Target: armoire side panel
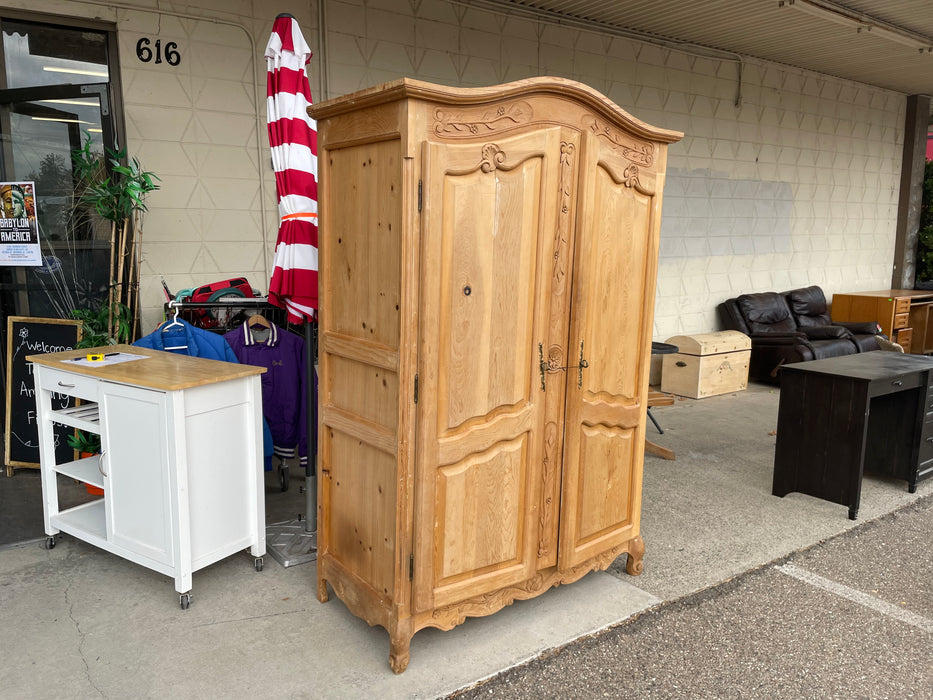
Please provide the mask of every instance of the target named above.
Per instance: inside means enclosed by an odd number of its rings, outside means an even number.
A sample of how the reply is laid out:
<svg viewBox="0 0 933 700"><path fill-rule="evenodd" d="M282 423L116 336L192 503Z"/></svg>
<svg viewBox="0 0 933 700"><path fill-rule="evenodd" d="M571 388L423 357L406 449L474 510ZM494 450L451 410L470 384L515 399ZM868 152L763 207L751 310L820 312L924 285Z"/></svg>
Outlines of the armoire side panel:
<svg viewBox="0 0 933 700"><path fill-rule="evenodd" d="M329 223L321 229L320 247L329 271L321 282L327 285L326 303L320 310L327 318L324 325L330 332L397 349L400 335L402 196L400 144L398 140L388 140L325 151L330 188L325 190Z"/></svg>
<svg viewBox="0 0 933 700"><path fill-rule="evenodd" d="M401 310L403 250L403 185L401 143L397 137L386 139L370 116L356 118L351 130L355 135L368 134L375 140L320 148L321 212L319 239L321 266L319 430L319 531L319 572L331 572L334 589L353 592L350 608L375 623L384 621L388 608L399 600L402 564L399 550L400 467L399 462L399 352L402 330ZM391 116L395 111L376 110L381 116ZM319 586L319 597L327 591Z"/></svg>
<svg viewBox="0 0 933 700"><path fill-rule="evenodd" d="M328 443L325 449L335 457L327 467L326 477L332 522L328 523L332 533L329 540L328 553L349 574L370 586L374 595L388 602L393 601L397 593L394 589L396 500L396 464L393 456L365 444L357 438L334 429L326 429L323 437ZM343 522L353 523L352 527L341 526Z"/></svg>

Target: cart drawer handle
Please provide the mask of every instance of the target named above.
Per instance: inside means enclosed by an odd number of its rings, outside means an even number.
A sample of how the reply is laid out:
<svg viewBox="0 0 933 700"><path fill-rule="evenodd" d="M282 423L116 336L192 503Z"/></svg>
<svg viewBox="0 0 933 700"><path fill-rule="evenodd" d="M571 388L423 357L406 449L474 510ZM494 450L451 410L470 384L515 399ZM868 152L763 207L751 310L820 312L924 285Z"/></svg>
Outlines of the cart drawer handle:
<svg viewBox="0 0 933 700"><path fill-rule="evenodd" d="M58 386L66 388L73 388L76 386L73 384L66 384L59 380L58 382Z"/></svg>

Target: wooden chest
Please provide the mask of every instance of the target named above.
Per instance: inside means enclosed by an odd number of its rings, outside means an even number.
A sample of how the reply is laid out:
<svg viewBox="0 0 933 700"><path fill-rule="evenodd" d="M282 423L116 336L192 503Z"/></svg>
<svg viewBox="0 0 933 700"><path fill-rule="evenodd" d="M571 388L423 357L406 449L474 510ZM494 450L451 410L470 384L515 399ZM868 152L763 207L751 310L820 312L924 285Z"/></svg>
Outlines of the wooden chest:
<svg viewBox="0 0 933 700"><path fill-rule="evenodd" d="M678 347L679 352L663 356L661 391L692 398L703 398L745 389L747 385L751 343L750 338L738 331L723 331L711 333L670 337L666 342Z"/></svg>

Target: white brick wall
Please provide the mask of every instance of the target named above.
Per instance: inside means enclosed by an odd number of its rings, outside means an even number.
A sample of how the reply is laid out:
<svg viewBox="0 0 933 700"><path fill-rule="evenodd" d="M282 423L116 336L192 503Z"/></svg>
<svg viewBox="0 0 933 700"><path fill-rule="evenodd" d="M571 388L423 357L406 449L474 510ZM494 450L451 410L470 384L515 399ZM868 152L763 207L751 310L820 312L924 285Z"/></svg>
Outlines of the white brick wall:
<svg viewBox="0 0 933 700"><path fill-rule="evenodd" d="M640 120L687 133L669 152L655 318L655 339L714 330L716 305L725 298L747 291L780 290L820 283L827 293L889 287L893 257L905 100L900 94L746 58L738 107L738 64L620 38L499 15L439 0L325 0L327 57L318 52L317 1L270 3L254 0L133 1L140 11L114 10L101 3L34 0L2 3L37 10L108 18L118 23L129 151L162 177L162 189L151 196L146 220L143 275L144 329L153 326L161 309L160 274L176 289L241 274L266 292L276 229L275 196L264 126L265 63L262 54L275 13L286 11L296 15L315 54L310 65L315 102L403 76L452 85L488 85L538 75L555 75L578 80L598 89ZM183 62L175 71L137 62L134 43L142 34L180 44ZM201 15L243 25L198 21L179 14ZM329 95L317 94L325 70Z"/></svg>

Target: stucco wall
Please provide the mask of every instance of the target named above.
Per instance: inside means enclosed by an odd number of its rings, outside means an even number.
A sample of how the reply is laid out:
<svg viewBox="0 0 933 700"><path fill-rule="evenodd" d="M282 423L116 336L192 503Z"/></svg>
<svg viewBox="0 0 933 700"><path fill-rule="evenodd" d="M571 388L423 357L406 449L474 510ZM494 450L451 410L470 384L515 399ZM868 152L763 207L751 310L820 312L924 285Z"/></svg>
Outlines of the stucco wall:
<svg viewBox="0 0 933 700"><path fill-rule="evenodd" d="M655 321L655 339L716 329L715 304L745 291L779 290L820 283L827 293L889 287L893 260L905 98L899 94L753 59L739 61L478 10L443 0L402 1L326 0L320 13L318 1L270 3L253 0L176 3L141 0L119 4L35 1L2 5L110 20L117 23L129 152L162 178L162 189L150 196L145 232L142 290L144 330L150 330L161 316L161 275L174 290L241 274L266 293L276 232L275 194L265 130L265 63L262 55L275 14L286 11L296 16L315 55L309 66L315 102L403 76L452 85L489 85L536 75L557 75L588 83L642 121L687 133L669 152ZM177 42L183 61L176 67L140 62L135 46L142 36ZM319 15L326 29L323 51L318 30Z"/></svg>

